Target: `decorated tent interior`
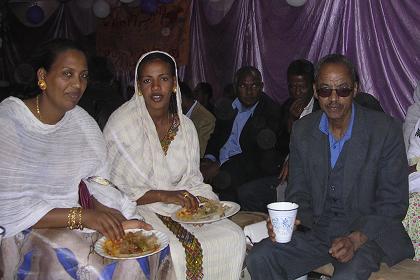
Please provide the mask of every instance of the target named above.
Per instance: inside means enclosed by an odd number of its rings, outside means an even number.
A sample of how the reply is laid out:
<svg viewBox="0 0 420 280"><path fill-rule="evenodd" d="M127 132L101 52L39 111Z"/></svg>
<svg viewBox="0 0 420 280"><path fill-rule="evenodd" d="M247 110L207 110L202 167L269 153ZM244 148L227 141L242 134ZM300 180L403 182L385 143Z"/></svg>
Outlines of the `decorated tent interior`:
<svg viewBox="0 0 420 280"><path fill-rule="evenodd" d="M108 72L97 74L115 82L122 102L130 97L134 75L133 70L137 60L145 51L157 49L168 51L177 59L181 79L193 87L200 82L208 82L212 85L215 99L222 95L223 88L231 82L235 71L243 65L253 65L262 71L265 92L280 104L287 99L286 68L293 59L306 58L314 63L327 53L341 53L349 57L357 67L361 89L377 98L385 111L396 118L403 119L407 108L413 101L412 94L420 75L420 21L418 16L420 2L414 0L402 1L370 1L354 0L344 1L286 0L116 0L58 0L54 1L38 0L8 0L1 3L0 82L3 98L9 95L20 96L35 84L35 72L27 62L33 49L44 42L57 37L73 39L83 44L106 68Z"/></svg>
<svg viewBox="0 0 420 280"><path fill-rule="evenodd" d="M86 91L78 104L90 114L103 129L110 115L134 95L136 62L147 51L158 50L170 53L176 60L179 79L193 89L203 81L212 86L212 101L215 105L232 87L235 72L243 66L254 66L262 73L263 92L281 106L289 99L287 76L288 65L294 60L305 59L315 64L325 55L334 53L343 54L355 65L360 92L367 93L376 99L385 113L400 121L405 119L408 107L417 101L413 94L416 88L420 99L420 0L221 0L0 0L0 102L10 96L36 99L36 110L41 121L37 94L39 90L36 72L31 62L34 49L55 38L73 39L87 51L89 60L89 79ZM402 277L398 274L409 270L410 275L419 275L419 263L411 261L396 267L395 277L373 279L418 279ZM339 96L348 97L354 88L343 88L348 94L344 96L339 95L339 88L327 88L330 97L333 91ZM289 150L287 151L283 162L288 164ZM178 90L171 85L169 93ZM227 106L231 109L233 97ZM331 276L331 271L321 273ZM289 147L289 137L285 146Z"/></svg>

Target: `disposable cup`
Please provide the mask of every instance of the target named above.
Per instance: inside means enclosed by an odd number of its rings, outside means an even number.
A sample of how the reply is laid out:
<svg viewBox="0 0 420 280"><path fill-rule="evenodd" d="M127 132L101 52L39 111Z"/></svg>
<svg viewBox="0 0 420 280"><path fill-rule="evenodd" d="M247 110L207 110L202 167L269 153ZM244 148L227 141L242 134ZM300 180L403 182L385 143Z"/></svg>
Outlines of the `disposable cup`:
<svg viewBox="0 0 420 280"><path fill-rule="evenodd" d="M290 241L292 236L297 212L299 205L295 203L289 202L276 202L267 205L268 210L272 225L273 225L273 229L276 236L276 241L280 243L286 243Z"/></svg>

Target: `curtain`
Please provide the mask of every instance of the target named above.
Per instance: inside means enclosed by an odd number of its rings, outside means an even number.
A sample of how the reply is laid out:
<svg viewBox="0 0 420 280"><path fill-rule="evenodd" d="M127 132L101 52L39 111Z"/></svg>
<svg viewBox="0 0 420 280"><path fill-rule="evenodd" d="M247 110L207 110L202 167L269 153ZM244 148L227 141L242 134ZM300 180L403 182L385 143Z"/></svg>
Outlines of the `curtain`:
<svg viewBox="0 0 420 280"><path fill-rule="evenodd" d="M239 0L233 1L219 0L193 0L190 36L191 43L190 62L185 71L185 75L192 85L205 80L212 84L216 95L220 96L223 86L232 82L235 71L243 65L253 65L262 71L265 92L280 103L288 98L286 75L288 64L294 59L305 58L315 62L328 53L340 53L346 55L355 65L359 73L361 90L369 93L378 98L386 112L397 118L403 118L407 107L413 102L412 94L420 74L420 1L414 0L395 1L381 0L308 0L303 7L292 7L282 0Z"/></svg>

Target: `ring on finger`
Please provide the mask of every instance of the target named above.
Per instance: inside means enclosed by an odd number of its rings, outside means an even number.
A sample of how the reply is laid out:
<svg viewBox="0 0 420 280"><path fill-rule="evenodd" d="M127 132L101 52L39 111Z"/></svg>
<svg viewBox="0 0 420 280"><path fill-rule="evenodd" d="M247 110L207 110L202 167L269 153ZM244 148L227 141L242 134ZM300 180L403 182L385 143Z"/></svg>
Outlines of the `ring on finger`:
<svg viewBox="0 0 420 280"><path fill-rule="evenodd" d="M188 198L189 196L188 192L184 192L183 194L184 198Z"/></svg>

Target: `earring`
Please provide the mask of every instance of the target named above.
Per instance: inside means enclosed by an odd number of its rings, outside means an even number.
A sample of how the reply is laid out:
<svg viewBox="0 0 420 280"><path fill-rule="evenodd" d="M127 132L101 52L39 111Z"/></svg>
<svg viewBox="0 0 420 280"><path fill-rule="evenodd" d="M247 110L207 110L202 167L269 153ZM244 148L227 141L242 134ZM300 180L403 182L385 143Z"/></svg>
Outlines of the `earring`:
<svg viewBox="0 0 420 280"><path fill-rule="evenodd" d="M140 89L139 88L137 94L138 92L138 96L142 96L143 95Z"/></svg>
<svg viewBox="0 0 420 280"><path fill-rule="evenodd" d="M40 79L38 82L38 85L41 90L44 91L47 89L47 85L44 79Z"/></svg>
<svg viewBox="0 0 420 280"><path fill-rule="evenodd" d="M175 86L173 89L173 92L171 93L176 94L176 92L177 88Z"/></svg>

